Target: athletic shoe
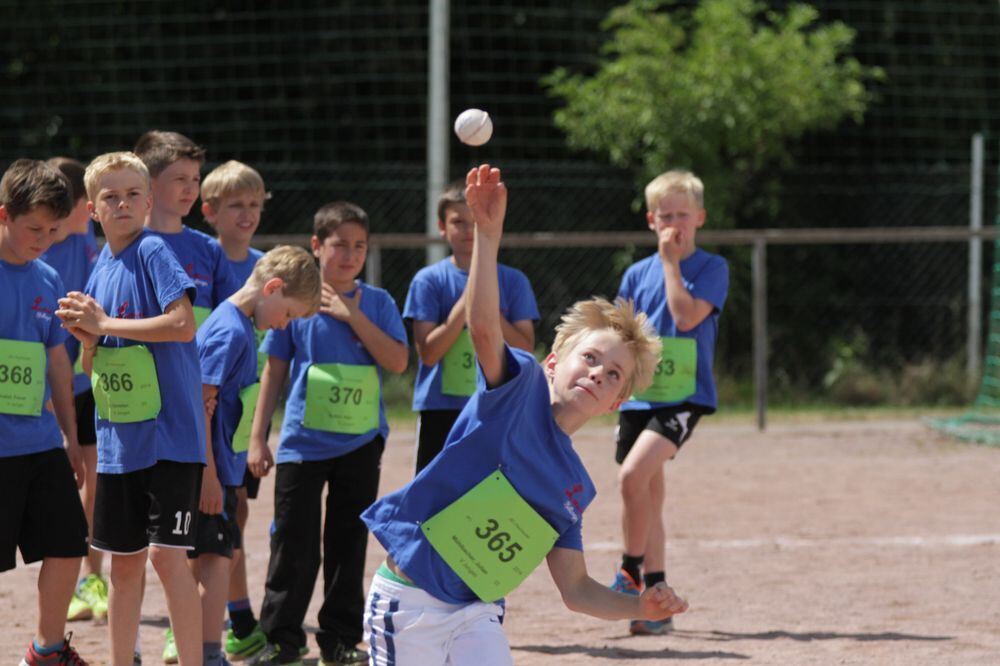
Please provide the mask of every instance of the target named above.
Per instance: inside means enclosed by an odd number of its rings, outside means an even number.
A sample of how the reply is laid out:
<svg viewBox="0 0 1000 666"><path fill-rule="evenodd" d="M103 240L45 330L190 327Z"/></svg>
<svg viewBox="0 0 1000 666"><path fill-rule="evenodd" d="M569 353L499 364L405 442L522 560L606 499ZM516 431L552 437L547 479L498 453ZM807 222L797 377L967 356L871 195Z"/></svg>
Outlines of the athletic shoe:
<svg viewBox="0 0 1000 666"><path fill-rule="evenodd" d="M134 652L133 665L134 666L141 666L142 662L141 653L137 652Z"/></svg>
<svg viewBox="0 0 1000 666"><path fill-rule="evenodd" d="M630 624L630 634L635 635L660 635L673 631L673 626L672 617L661 621L647 620L632 620Z"/></svg>
<svg viewBox="0 0 1000 666"><path fill-rule="evenodd" d="M274 644L267 643L265 647L247 662L248 666L303 666L300 655L290 657L283 655L280 647Z"/></svg>
<svg viewBox="0 0 1000 666"><path fill-rule="evenodd" d="M242 639L236 637L232 629L228 629L225 644L225 651L228 657L233 661L241 661L257 654L266 647L267 641L266 637L259 623L257 623L252 632Z"/></svg>
<svg viewBox="0 0 1000 666"><path fill-rule="evenodd" d="M31 644L25 656L20 662L20 666L87 666L87 664L70 645L70 641L72 637L72 631L66 635L62 648L55 652L46 655L42 655L37 652L34 647L34 643Z"/></svg>
<svg viewBox="0 0 1000 666"><path fill-rule="evenodd" d="M88 619L92 618L98 621L106 620L108 607L108 590L106 581L99 574L89 574L79 583L70 604L67 615L67 620L71 621Z"/></svg>
<svg viewBox="0 0 1000 666"><path fill-rule="evenodd" d="M367 664L369 661L369 655L366 651L342 644L338 644L332 654L323 653L318 663L318 666L345 666L357 664Z"/></svg>
<svg viewBox="0 0 1000 666"><path fill-rule="evenodd" d="M610 587L614 591L634 596L639 596L640 592L640 586L632 579L631 575L621 568L616 574L615 578Z"/></svg>
<svg viewBox="0 0 1000 666"><path fill-rule="evenodd" d="M168 627L165 632L165 644L162 655L163 662L167 664L175 664L179 663L179 658L175 641L172 629Z"/></svg>

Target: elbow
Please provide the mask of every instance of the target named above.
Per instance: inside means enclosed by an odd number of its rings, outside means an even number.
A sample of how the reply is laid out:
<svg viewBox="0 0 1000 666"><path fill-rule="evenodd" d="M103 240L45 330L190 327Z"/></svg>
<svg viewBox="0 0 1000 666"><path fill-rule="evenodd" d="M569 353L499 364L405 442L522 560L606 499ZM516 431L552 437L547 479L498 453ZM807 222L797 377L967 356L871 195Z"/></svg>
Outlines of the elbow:
<svg viewBox="0 0 1000 666"><path fill-rule="evenodd" d="M408 354L405 354L397 359L393 359L392 363L386 369L395 374L401 374L406 371L408 364Z"/></svg>
<svg viewBox="0 0 1000 666"><path fill-rule="evenodd" d="M196 326L193 316L190 318L183 318L175 327L175 331L176 341L184 343L190 342L195 339L196 331Z"/></svg>
<svg viewBox="0 0 1000 666"><path fill-rule="evenodd" d="M585 612L578 596L569 591L561 591L561 597L565 607L569 610L573 612L581 613Z"/></svg>

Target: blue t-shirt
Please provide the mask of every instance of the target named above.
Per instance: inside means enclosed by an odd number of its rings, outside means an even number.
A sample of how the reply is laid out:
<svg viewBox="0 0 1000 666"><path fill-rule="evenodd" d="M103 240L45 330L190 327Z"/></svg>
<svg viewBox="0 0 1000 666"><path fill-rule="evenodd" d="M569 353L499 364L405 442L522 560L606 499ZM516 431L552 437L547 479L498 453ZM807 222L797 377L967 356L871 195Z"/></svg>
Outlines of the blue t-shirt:
<svg viewBox="0 0 1000 666"><path fill-rule="evenodd" d="M348 324L325 314L317 314L311 317L292 321L285 330L271 330L265 338L262 349L266 354L290 362L290 382L276 463L322 460L344 455L371 441L377 436L387 437L389 430L381 393L382 371ZM303 423L305 412L308 367L313 364L332 363L376 366L380 389L378 427L360 435L330 432L306 427ZM397 341L407 344L406 332L395 302L386 290L357 281L357 288L362 290L360 305L362 312L380 329ZM350 292L344 298L353 298L355 292Z"/></svg>
<svg viewBox="0 0 1000 666"><path fill-rule="evenodd" d="M464 290L468 280L468 273L455 266L450 257L422 269L415 275L410 285L403 313L404 319L430 322L439 324L445 321ZM500 263L498 273L501 315L510 323L526 320L538 321L540 317L536 301L530 284L523 272ZM444 395L441 390L442 374L442 361L429 367L420 362L415 383L412 409L416 411L442 409L461 410L470 398L463 396Z"/></svg>
<svg viewBox="0 0 1000 666"><path fill-rule="evenodd" d="M105 336L99 339L99 346L116 348L144 344L153 356L161 394L161 410L156 418L134 423L116 423L97 417L98 473L122 474L150 467L160 460L205 464L205 428L197 347L196 342L140 343L124 338ZM103 248L85 291L95 298L109 316L117 318L151 318L162 314L167 305L183 296L194 299L195 288L174 254L158 235L144 231L115 257L107 244Z"/></svg>
<svg viewBox="0 0 1000 666"><path fill-rule="evenodd" d="M264 252L251 247L248 250L248 255L243 261L238 261L228 260L232 271L237 289L243 286L252 273L253 269L260 258L264 256ZM216 238L214 242L222 249Z"/></svg>
<svg viewBox="0 0 1000 666"><path fill-rule="evenodd" d="M661 337L693 338L696 342L697 357L696 390L692 395L675 403L665 403L630 400L622 404L621 411L653 409L673 404L690 403L706 408L711 414L717 406L717 394L712 369L719 318L727 296L729 281L728 266L724 258L697 248L692 255L681 261L680 268L685 286L693 298L705 300L713 306L712 312L695 328L683 332L678 330L667 305L663 268L659 255L654 254L630 266L623 277L618 296L634 300L638 310L646 314Z"/></svg>
<svg viewBox="0 0 1000 666"><path fill-rule="evenodd" d="M553 420L548 384L541 365L526 351L507 348L508 377L505 383L488 391L480 367L477 390L457 419L440 454L407 485L375 502L363 512L361 518L402 570L423 590L446 603L465 604L478 598L436 552L422 533L420 524L454 502L490 474L500 469L521 497L559 534L555 547L582 550L582 514L597 492L571 441Z"/></svg>
<svg viewBox="0 0 1000 666"><path fill-rule="evenodd" d="M46 263L58 272L67 291L83 291L98 256L99 251L94 232L93 221L89 220L87 232L80 234L72 234L62 241L53 245L41 258ZM91 388L89 377L82 372L74 375L74 394L79 394ZM76 361L80 349L78 340L70 334L65 342L71 363Z"/></svg>
<svg viewBox="0 0 1000 666"><path fill-rule="evenodd" d="M242 486L246 465L247 452L233 453L232 439L243 413L240 391L257 381L257 361L254 331L251 320L233 303L226 301L217 307L198 331L197 341L201 370L201 383L218 387L217 404L211 423L212 445L219 481L226 486Z"/></svg>
<svg viewBox="0 0 1000 666"><path fill-rule="evenodd" d="M237 284L229 261L221 247L213 237L185 226L180 233L164 233L148 230L163 239L174 252L182 267L193 282L198 291L193 306L213 309L238 290L241 284Z"/></svg>
<svg viewBox="0 0 1000 666"><path fill-rule="evenodd" d="M0 339L41 343L46 349L45 369L47 369L47 351L64 343L67 333L54 313L58 308L57 299L63 297L66 291L57 271L40 261L32 261L22 265L11 264L0 260L0 293L4 294L0 315ZM62 447L62 436L53 412L43 407L39 416L14 415L0 413L0 458L30 454ZM50 387L46 376L41 378L45 382L44 401L50 398Z"/></svg>

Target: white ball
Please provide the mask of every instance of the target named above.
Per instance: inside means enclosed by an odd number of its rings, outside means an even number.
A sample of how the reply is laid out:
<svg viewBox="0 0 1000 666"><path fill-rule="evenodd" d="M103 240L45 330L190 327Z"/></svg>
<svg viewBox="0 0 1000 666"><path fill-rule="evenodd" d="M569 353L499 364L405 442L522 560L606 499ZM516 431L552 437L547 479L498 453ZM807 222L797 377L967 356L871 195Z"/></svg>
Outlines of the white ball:
<svg viewBox="0 0 1000 666"><path fill-rule="evenodd" d="M492 135L493 123L487 111L472 108L464 111L456 118L454 125L454 131L462 143L472 146L480 146L488 142Z"/></svg>

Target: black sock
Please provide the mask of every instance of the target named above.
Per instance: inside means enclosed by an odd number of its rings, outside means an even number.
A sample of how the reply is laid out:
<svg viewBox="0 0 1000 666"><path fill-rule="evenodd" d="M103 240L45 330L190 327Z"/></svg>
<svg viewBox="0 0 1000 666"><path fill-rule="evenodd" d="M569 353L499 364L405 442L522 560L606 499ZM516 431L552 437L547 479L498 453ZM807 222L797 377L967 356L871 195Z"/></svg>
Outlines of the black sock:
<svg viewBox="0 0 1000 666"><path fill-rule="evenodd" d="M248 609L230 610L229 612L233 633L237 638L242 639L250 635L256 626L257 622L251 609L247 608Z"/></svg>
<svg viewBox="0 0 1000 666"><path fill-rule="evenodd" d="M665 582L665 572L659 571L661 572L651 572L643 574L643 580L645 588L649 588L661 582Z"/></svg>
<svg viewBox="0 0 1000 666"><path fill-rule="evenodd" d="M634 556L623 554L621 568L632 577L632 579L637 585L641 579L641 568L644 557L644 555Z"/></svg>

